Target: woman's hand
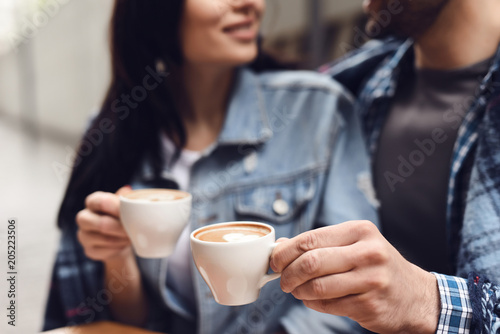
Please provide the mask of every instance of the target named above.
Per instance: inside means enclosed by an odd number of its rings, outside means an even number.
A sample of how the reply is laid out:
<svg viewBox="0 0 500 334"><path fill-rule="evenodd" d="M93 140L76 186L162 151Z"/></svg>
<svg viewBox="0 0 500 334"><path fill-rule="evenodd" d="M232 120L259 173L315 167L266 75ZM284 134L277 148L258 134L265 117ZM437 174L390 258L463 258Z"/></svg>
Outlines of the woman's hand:
<svg viewBox="0 0 500 334"><path fill-rule="evenodd" d="M88 196L85 202L86 208L78 213L76 217L76 221L79 228L77 236L84 249L86 256L91 259L106 262L118 260L132 256L133 254L130 241L120 221L119 214L119 206L120 208L119 196L132 191L130 187L122 187L116 194L101 192L96 192Z"/></svg>
<svg viewBox="0 0 500 334"><path fill-rule="evenodd" d="M108 290L113 293L109 306L113 316L116 321L135 326L142 326L147 319L148 306L142 283L140 271L135 260L130 241L120 221L119 212L120 205L119 197L132 191L130 187L122 187L116 194L100 192L96 192L88 196L85 202L86 208L77 214L76 220L79 227L78 238L84 248L86 256L94 260L103 261L105 265L104 286L113 287ZM116 287L116 275L126 276L126 281Z"/></svg>
<svg viewBox="0 0 500 334"><path fill-rule="evenodd" d="M354 221L335 226L309 231L289 240L282 240L274 250L271 260L271 268L277 272L282 272L281 285L284 292L291 293L298 299L302 300L307 307L325 313L346 316L358 322L365 328L378 333L435 333L440 313L440 300L436 277L431 274L406 261L394 247L385 239L371 222L361 221Z"/></svg>

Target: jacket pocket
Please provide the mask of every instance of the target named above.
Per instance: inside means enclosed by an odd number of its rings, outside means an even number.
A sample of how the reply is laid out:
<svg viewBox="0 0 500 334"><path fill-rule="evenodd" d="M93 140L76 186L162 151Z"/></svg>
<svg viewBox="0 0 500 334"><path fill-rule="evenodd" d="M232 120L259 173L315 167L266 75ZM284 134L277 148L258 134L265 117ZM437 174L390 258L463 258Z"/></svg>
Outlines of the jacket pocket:
<svg viewBox="0 0 500 334"><path fill-rule="evenodd" d="M281 224L293 221L299 216L306 206L314 197L316 192L314 178L296 179L288 182L278 183L264 183L253 188L240 191L236 196L235 209L237 216L239 220L254 220L277 224Z"/></svg>

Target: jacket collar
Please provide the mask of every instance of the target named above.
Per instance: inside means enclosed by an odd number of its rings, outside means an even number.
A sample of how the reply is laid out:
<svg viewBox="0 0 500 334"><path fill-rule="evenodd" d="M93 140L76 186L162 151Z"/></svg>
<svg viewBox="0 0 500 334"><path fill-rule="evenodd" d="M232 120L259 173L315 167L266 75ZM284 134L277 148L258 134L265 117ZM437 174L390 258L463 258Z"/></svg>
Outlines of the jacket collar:
<svg viewBox="0 0 500 334"><path fill-rule="evenodd" d="M263 143L272 137L273 133L270 127L261 86L257 75L245 68L242 68L237 71L235 83L229 104L224 126L218 139L217 145L257 145Z"/></svg>
<svg viewBox="0 0 500 334"><path fill-rule="evenodd" d="M219 146L235 146L246 145L255 146L263 143L272 137L273 133L270 127L261 87L258 76L248 69L244 68L239 68L236 73L235 82L229 103L224 125L217 141L203 152L202 156L206 157L212 153ZM142 181L146 181L155 179L152 167L149 161L145 161L139 174ZM160 177L167 182L172 182L174 179L170 173L165 170ZM170 185L165 188L176 188L176 186Z"/></svg>

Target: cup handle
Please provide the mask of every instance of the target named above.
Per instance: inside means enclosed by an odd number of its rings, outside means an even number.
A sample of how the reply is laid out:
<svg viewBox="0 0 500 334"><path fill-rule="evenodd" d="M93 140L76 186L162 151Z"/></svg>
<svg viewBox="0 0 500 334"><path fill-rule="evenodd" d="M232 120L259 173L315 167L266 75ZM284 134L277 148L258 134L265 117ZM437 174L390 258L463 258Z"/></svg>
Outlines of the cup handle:
<svg viewBox="0 0 500 334"><path fill-rule="evenodd" d="M281 273L274 273L270 274L265 274L260 281L259 286L260 290L262 288L268 283L272 281L281 277ZM278 244L276 243L271 244L270 253L271 254L274 249Z"/></svg>

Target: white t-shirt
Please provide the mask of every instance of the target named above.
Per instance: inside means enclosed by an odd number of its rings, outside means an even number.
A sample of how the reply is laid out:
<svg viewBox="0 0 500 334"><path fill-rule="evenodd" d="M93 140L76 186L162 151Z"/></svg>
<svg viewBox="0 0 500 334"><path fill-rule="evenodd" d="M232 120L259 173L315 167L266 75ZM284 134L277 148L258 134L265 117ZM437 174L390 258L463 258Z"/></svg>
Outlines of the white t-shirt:
<svg viewBox="0 0 500 334"><path fill-rule="evenodd" d="M201 158L202 154L201 152L193 151L184 149L181 153L179 158L171 168L169 172L175 179L178 182L180 190L187 191L189 187L190 178L190 174L192 166ZM167 156L172 156L175 152L175 145L166 135L162 135L162 140L164 151Z"/></svg>
<svg viewBox="0 0 500 334"><path fill-rule="evenodd" d="M192 275L190 263L192 258L191 254L189 237L190 235L190 229L188 225L182 233L178 241L175 249L171 256L167 259L167 282L171 289L177 293L180 297L194 308L195 302L194 289L192 281ZM191 170L193 166L202 156L201 152L187 150L183 150L180 155L179 159L175 163L168 171L178 183L180 190L188 191L189 187ZM172 156L175 152L175 145L166 135L162 135L162 142L166 156Z"/></svg>

